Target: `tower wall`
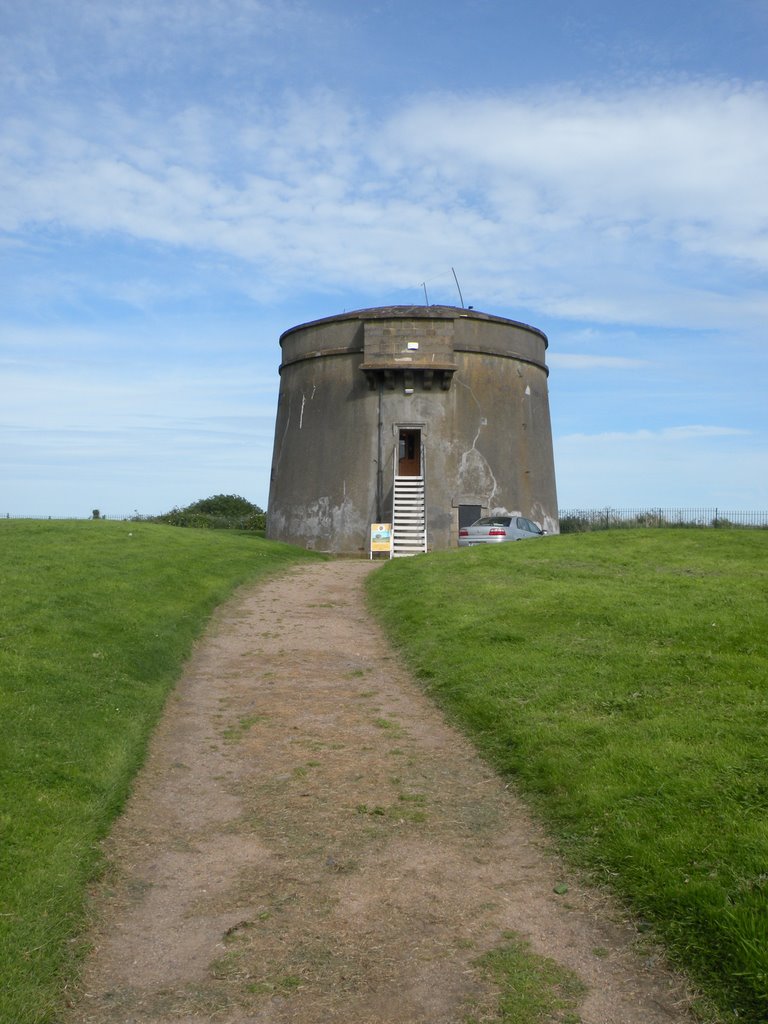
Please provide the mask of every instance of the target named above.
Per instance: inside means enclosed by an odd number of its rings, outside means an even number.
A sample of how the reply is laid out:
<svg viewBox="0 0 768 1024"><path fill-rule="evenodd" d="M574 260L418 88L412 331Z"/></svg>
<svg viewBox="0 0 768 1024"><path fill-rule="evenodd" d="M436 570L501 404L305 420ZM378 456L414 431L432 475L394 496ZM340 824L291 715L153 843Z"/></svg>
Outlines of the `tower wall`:
<svg viewBox="0 0 768 1024"><path fill-rule="evenodd" d="M456 545L460 506L469 506L483 513L518 512L556 533L557 506L545 359L546 337L533 327L486 314L452 307L377 307L297 326L281 336L282 361L268 512L268 537L334 553L364 553L368 548L370 523L391 521L392 491L400 431L409 431L421 438L426 494L428 547L437 550Z"/></svg>

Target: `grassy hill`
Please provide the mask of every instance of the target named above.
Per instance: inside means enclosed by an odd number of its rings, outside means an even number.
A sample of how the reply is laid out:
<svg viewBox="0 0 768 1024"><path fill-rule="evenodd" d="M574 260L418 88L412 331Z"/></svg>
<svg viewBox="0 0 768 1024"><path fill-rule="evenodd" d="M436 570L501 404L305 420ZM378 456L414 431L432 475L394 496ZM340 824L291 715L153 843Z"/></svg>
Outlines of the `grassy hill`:
<svg viewBox="0 0 768 1024"><path fill-rule="evenodd" d="M393 562L370 578L370 601L426 688L501 772L511 776L537 807L568 855L624 897L644 927L652 925L671 951L716 1000L726 1018L757 1024L768 1016L768 531L661 530L583 534L440 554Z"/></svg>
<svg viewBox="0 0 768 1024"><path fill-rule="evenodd" d="M768 1019L768 639L768 531L670 529L610 532L546 538L538 542L449 552L388 563L370 578L370 600L429 692L471 734L482 753L527 793L571 859L611 886L633 908L641 927L652 927L721 1007L722 1019L757 1024ZM1 521L0 526L0 722L0 1020L23 1024L52 1024L79 951L70 941L82 921L84 887L98 869L98 843L119 811L164 701L210 612L241 583L275 571L309 554L247 534L176 529L150 523Z"/></svg>
<svg viewBox="0 0 768 1024"><path fill-rule="evenodd" d="M98 844L120 808L145 751L148 736L195 640L213 609L241 583L278 570L308 554L295 549L231 531L187 530L145 523L0 521L0 592L3 598L0 631L0 990L0 1021L27 1024L55 1021L61 993L78 952L69 941L81 922L84 888L98 866Z"/></svg>

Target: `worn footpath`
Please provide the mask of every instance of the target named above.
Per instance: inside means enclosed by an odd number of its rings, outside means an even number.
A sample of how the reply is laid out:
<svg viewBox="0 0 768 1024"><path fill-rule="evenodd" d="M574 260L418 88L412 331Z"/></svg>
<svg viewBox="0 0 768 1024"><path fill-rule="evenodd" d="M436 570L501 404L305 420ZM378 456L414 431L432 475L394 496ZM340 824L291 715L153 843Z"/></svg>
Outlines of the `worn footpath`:
<svg viewBox="0 0 768 1024"><path fill-rule="evenodd" d="M421 692L364 607L364 579L376 565L359 560L304 564L271 581L244 589L216 614L169 702L135 792L107 844L109 870L93 897L92 947L80 989L73 994L65 1024L328 1024L455 1024L496 1019L497 991L477 961L513 932L529 941L532 949L574 971L587 987L576 1018L586 1024L682 1024L689 1021L683 989L603 895L583 888L567 874L519 799L485 765Z"/></svg>

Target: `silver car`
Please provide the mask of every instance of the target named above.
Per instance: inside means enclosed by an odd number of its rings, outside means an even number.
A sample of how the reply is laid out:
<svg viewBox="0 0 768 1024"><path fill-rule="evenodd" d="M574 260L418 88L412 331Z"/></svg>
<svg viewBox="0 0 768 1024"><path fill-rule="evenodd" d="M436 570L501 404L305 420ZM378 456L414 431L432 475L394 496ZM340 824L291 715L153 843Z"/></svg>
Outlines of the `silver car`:
<svg viewBox="0 0 768 1024"><path fill-rule="evenodd" d="M467 547L480 544L508 542L544 536L545 532L535 523L528 519L521 516L500 515L483 517L472 524L459 530L458 547Z"/></svg>

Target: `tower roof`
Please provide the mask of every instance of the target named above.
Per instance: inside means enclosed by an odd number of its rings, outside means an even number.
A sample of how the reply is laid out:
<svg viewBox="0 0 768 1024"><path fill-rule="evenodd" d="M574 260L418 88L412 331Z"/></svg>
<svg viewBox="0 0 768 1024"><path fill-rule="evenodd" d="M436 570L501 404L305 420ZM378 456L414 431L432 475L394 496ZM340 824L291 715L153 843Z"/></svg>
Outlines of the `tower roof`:
<svg viewBox="0 0 768 1024"><path fill-rule="evenodd" d="M487 321L510 325L535 333L542 338L546 348L548 344L547 336L539 329L520 321L483 312L470 308L441 305L392 305L360 309L313 320L290 328L283 332L279 341L295 331L316 325L341 321L358 320L362 321L390 319L406 319L445 320L466 319Z"/></svg>

